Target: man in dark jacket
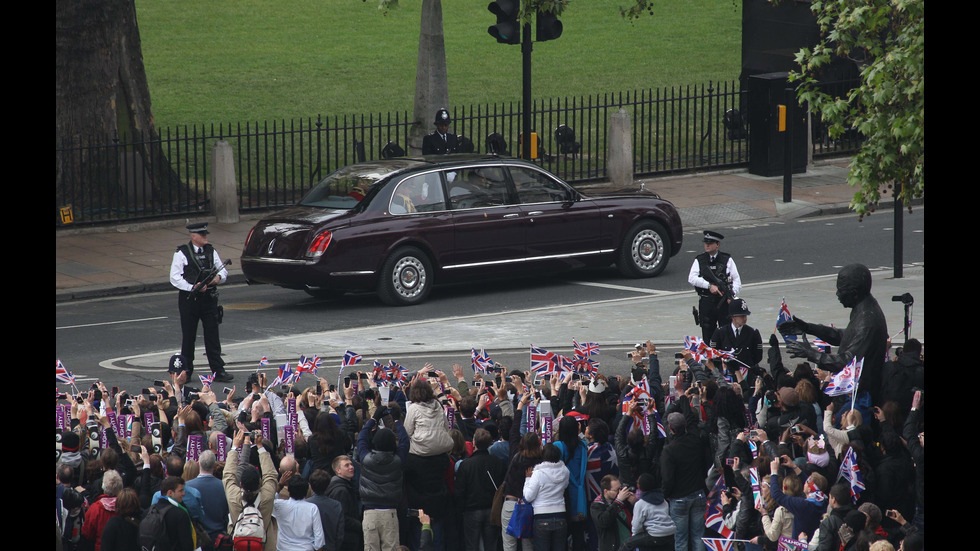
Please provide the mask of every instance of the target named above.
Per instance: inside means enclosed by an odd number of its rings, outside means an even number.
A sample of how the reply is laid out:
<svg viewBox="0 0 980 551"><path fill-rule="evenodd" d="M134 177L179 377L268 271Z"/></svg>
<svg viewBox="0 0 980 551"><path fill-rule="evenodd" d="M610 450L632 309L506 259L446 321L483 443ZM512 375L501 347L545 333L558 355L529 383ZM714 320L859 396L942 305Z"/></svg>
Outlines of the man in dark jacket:
<svg viewBox="0 0 980 551"><path fill-rule="evenodd" d="M626 487L622 485L616 475L605 475L600 482L601 493L590 505L590 515L595 525L598 538L597 551L618 551L622 542L629 538L631 534L631 518L632 506L636 499L635 495Z"/></svg>
<svg viewBox="0 0 980 551"><path fill-rule="evenodd" d="M479 549L481 539L485 550L495 550L500 536L500 529L490 524L490 512L497 487L502 484L506 471L506 465L496 457L489 454L488 450L493 440L488 430L481 428L475 430L473 440L474 454L461 462L455 476L455 492L458 505L462 508L465 543L465 549Z"/></svg>
<svg viewBox="0 0 980 551"><path fill-rule="evenodd" d="M358 457L361 463L360 496L364 508L362 526L366 549L383 549L393 548L399 544L399 526L396 507L401 503L403 496L403 465L407 457L410 443L409 437L401 422L396 420L394 424L397 434L389 428L382 428L374 432L377 422L373 417L367 421L359 434L357 446Z"/></svg>
<svg viewBox="0 0 980 551"><path fill-rule="evenodd" d="M689 540L694 550L702 550L704 546L701 540L705 527L706 495L705 480L712 461L709 441L695 428L689 431L687 421L684 414L675 411L669 414L667 420L671 437L663 450L661 458L661 472L665 498L669 501L670 515L676 527L675 538L675 548L679 551L688 549Z"/></svg>
<svg viewBox="0 0 980 551"><path fill-rule="evenodd" d="M829 494L829 512L826 518L819 524L819 540L816 547L816 551L838 551L840 547L840 539L838 531L848 513L853 510L850 486L847 482L840 482L831 487Z"/></svg>
<svg viewBox="0 0 980 551"><path fill-rule="evenodd" d="M164 521L166 528L167 539L171 545L166 551L190 551L195 548L195 539L191 520L182 502L185 491L185 482L178 476L168 476L161 484L161 493L162 497L160 503L153 506L167 509L164 515Z"/></svg>
<svg viewBox="0 0 980 551"><path fill-rule="evenodd" d="M330 474L326 471L321 469L315 469L310 476L310 485L314 495L305 500L315 504L320 513L321 525L323 530L326 549L338 549L342 547L345 534L344 528L345 524L342 506L339 502L326 494L331 478Z"/></svg>
<svg viewBox="0 0 980 551"><path fill-rule="evenodd" d="M336 474L330 481L326 495L338 501L341 505L344 517L344 536L343 543L340 549L344 551L359 551L363 549L363 537L358 489L354 486L353 479L355 471L353 463L349 457L343 454L334 459L332 467Z"/></svg>
<svg viewBox="0 0 980 551"><path fill-rule="evenodd" d="M908 411L911 407L914 388L924 388L924 367L921 357L921 342L914 338L906 341L901 354L891 361L886 362L883 368L881 395L881 404L890 401L895 401L899 406L899 411Z"/></svg>

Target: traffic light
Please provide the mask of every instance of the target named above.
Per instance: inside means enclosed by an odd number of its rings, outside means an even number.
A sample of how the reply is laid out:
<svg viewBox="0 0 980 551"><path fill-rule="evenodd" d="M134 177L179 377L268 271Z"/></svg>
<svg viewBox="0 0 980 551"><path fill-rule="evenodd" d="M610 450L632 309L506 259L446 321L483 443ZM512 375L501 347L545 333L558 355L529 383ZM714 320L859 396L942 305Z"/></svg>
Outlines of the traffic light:
<svg viewBox="0 0 980 551"><path fill-rule="evenodd" d="M556 39L561 36L563 28L561 21L553 13L541 11L538 11L536 15L536 41L539 42Z"/></svg>
<svg viewBox="0 0 980 551"><path fill-rule="evenodd" d="M518 19L520 5L519 0L497 0L492 2L488 6L488 10L497 16L497 24L488 28L488 33L496 39L498 43L511 44L520 44L520 25Z"/></svg>

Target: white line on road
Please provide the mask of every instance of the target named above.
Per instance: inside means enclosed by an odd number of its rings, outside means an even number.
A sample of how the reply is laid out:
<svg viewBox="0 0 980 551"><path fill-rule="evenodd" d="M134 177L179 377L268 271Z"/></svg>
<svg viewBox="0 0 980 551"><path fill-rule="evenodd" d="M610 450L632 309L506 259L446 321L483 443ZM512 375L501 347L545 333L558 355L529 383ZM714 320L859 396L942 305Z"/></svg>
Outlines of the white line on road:
<svg viewBox="0 0 980 551"><path fill-rule="evenodd" d="M629 286L583 281L569 281L568 283L579 285L603 288L648 294L658 296L674 293L670 291L664 291L653 289L646 289Z"/></svg>
<svg viewBox="0 0 980 551"><path fill-rule="evenodd" d="M168 318L165 316L159 316L161 317L144 318L140 319L124 320L105 322L86 324L73 325L69 326L56 327L56 329L67 329L102 326L106 325L130 323L159 320Z"/></svg>

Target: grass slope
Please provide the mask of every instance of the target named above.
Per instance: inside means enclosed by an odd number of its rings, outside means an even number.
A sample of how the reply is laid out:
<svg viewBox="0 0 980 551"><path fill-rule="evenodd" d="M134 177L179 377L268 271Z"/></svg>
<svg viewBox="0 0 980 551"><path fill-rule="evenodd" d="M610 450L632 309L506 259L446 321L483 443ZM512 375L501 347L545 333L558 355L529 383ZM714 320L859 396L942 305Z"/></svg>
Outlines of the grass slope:
<svg viewBox="0 0 980 551"><path fill-rule="evenodd" d="M154 1L136 0L143 53L157 127L189 124L230 123L325 116L412 111L421 0L401 0L401 7L382 16L373 0L289 0L278 2L268 0ZM741 8L729 0L661 0L655 4L655 13L631 24L618 14L626 0L575 0L562 17L564 32L558 40L533 44L532 85L534 99L594 95L737 79L740 70ZM488 0L447 0L442 2L450 98L454 106L521 101L521 46L497 44L485 31L496 19L487 9Z"/></svg>

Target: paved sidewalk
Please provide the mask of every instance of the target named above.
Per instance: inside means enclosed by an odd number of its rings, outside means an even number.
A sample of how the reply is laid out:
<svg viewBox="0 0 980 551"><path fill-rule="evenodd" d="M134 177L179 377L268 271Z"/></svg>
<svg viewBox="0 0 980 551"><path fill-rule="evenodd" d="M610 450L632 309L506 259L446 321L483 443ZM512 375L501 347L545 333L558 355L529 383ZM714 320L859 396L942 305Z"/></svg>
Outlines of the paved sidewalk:
<svg viewBox="0 0 980 551"><path fill-rule="evenodd" d="M65 228L56 230L56 302L170 289L169 268L175 247L187 241L186 224L190 221L209 221L209 241L215 245L224 259L233 261L229 271L230 283L245 281L238 262L248 232L259 215L247 215L237 224L217 224L213 216L158 222L149 222L97 228ZM638 178L637 183L655 191L678 207L686 233L738 222L776 218L791 218L845 212L854 190L846 184L849 158L813 163L806 173L792 175L792 203L783 203L783 177L759 177L742 170L667 177Z"/></svg>

